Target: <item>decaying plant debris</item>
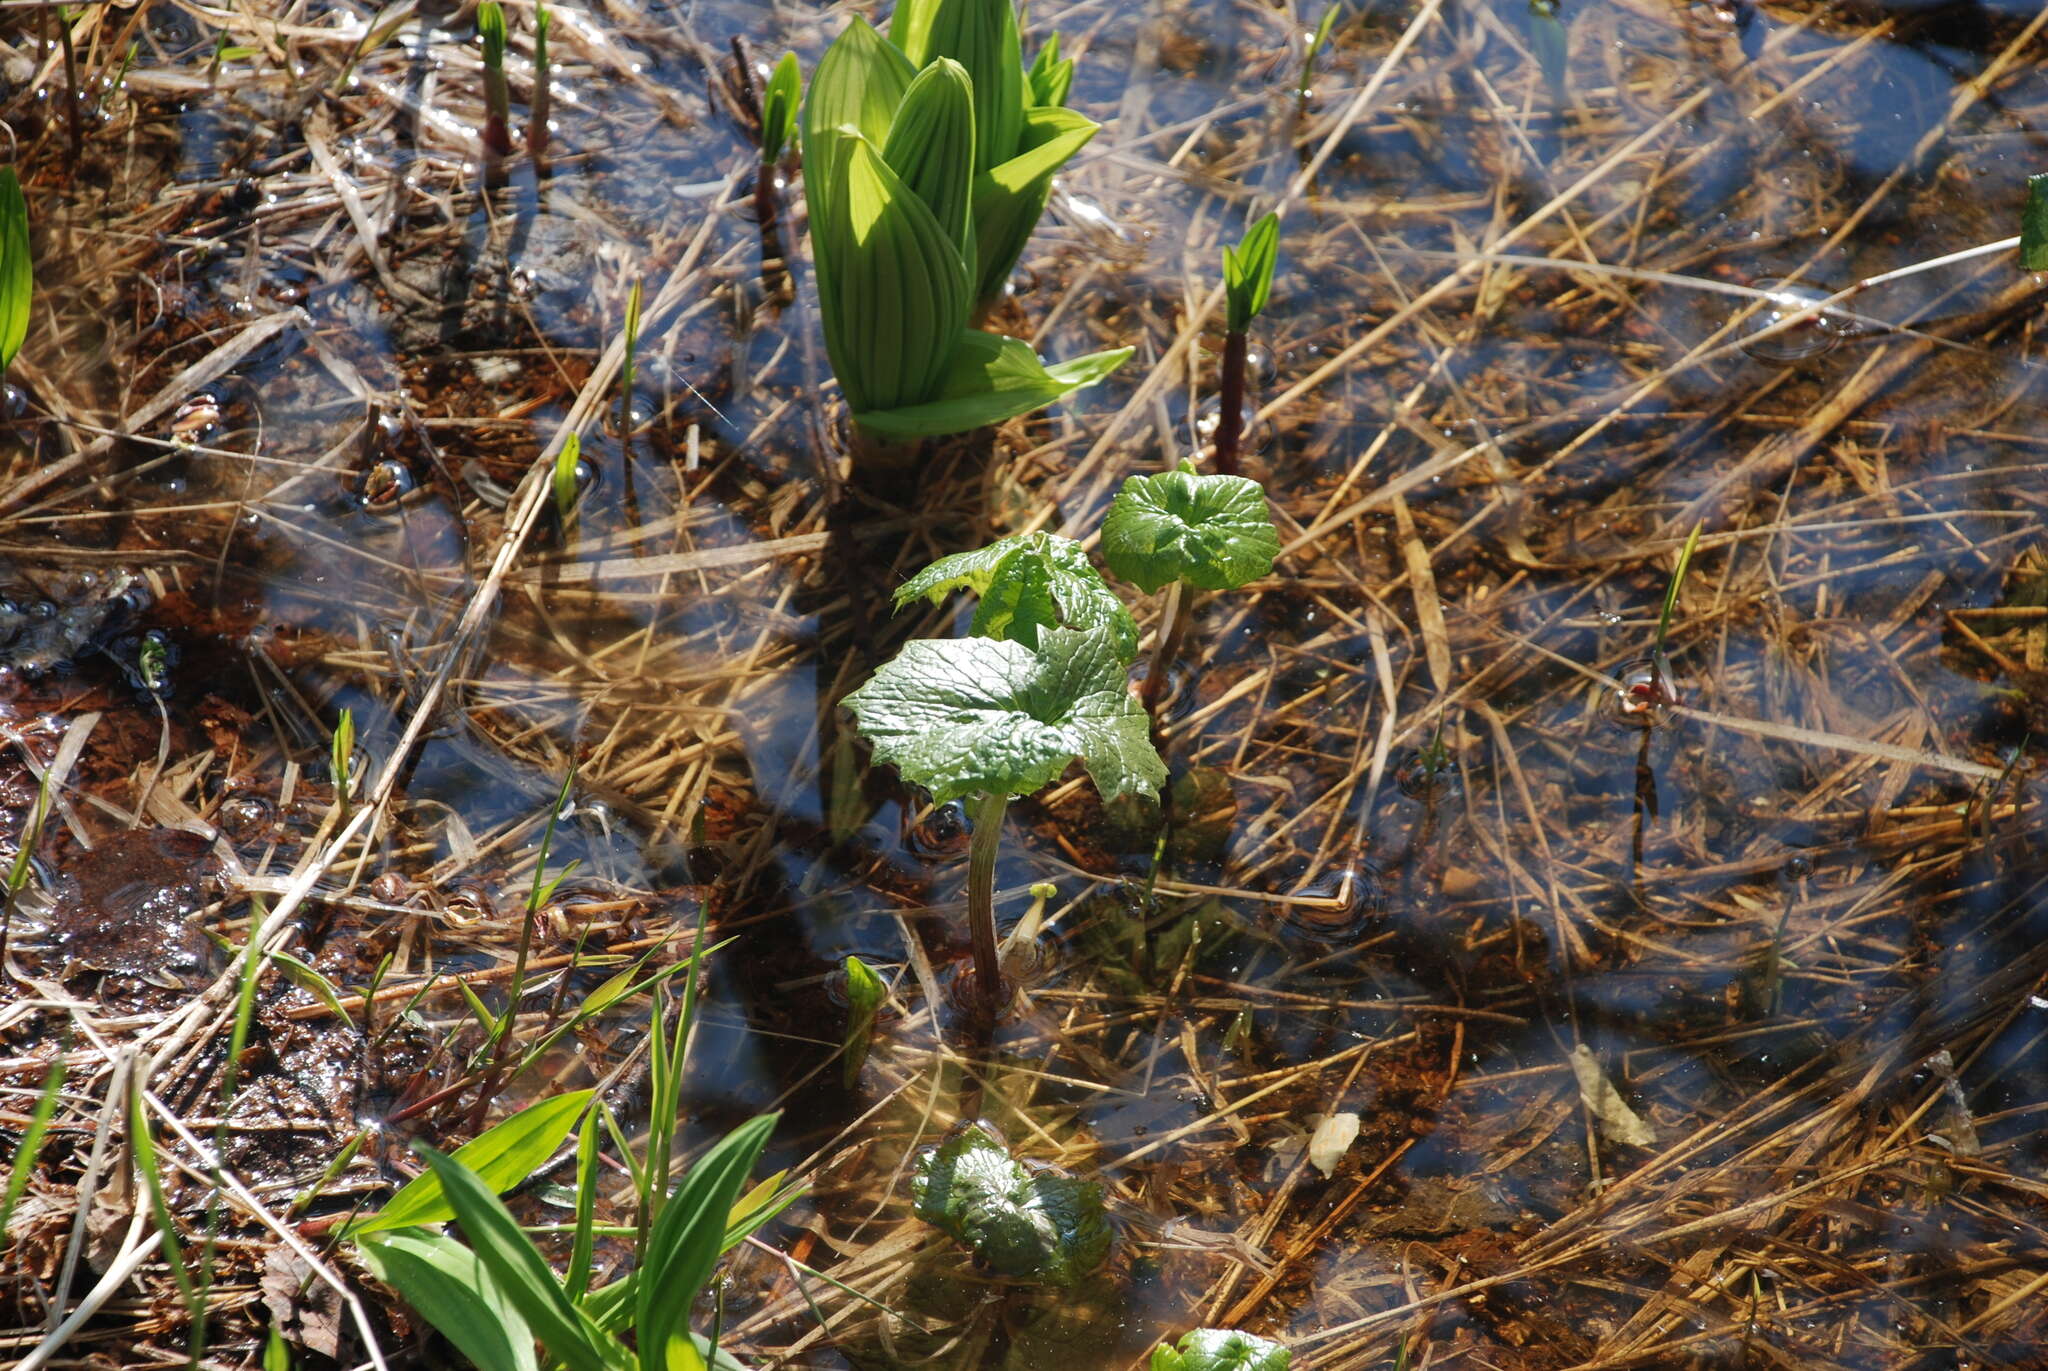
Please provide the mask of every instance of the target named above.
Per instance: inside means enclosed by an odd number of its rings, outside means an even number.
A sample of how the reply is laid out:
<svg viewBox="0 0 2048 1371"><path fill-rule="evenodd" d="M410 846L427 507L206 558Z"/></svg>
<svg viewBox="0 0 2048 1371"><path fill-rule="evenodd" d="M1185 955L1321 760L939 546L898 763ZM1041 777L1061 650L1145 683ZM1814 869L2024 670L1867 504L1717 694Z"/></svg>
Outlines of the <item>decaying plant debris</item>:
<svg viewBox="0 0 2048 1371"><path fill-rule="evenodd" d="M0 1355L27 1365L185 1365L198 1345L132 1145L145 1120L182 1261L204 1272L206 1364L254 1366L274 1331L298 1366L449 1365L422 1325L334 1242L341 1221L418 1170L410 1140L452 1146L525 1101L592 1086L644 1128L646 997L608 1005L517 1080L475 1058L510 986L540 835L573 763L548 874L578 863L533 922L516 1035L535 1042L638 957L661 967L716 939L684 1130L692 1147L780 1106L772 1158L811 1190L725 1278L724 1345L753 1366L1123 1366L1195 1326L1242 1327L1290 1346L1297 1368L2014 1367L2045 1365L2048 886L2040 764L2048 734L2048 577L2034 279L1999 252L1904 277L1742 351L1772 302L1727 288L1784 279L1831 289L2011 235L2047 103L2041 14L1627 3L1574 9L1561 72L1521 5L1380 5L1344 19L1297 95L1308 12L1252 3L1065 6L1073 107L1102 122L990 323L1059 356L1133 345L1134 361L1065 410L931 450L915 483L854 481L803 272L801 185L785 196L792 274L765 273L735 51L816 60L850 8L612 2L551 7L552 130L545 176L517 149L484 187L482 69L469 17L441 4L140 5L73 13L74 90L49 6L6 12L4 107L35 230L38 299L0 453L0 664L8 669L0 832L30 833L46 776L51 803L9 922L0 1016L0 1133L12 1158L61 1057L56 1110L7 1223ZM905 638L950 633L950 609L889 614L889 593L918 566L1009 532L1094 529L1119 483L1189 452L1223 338L1218 249L1270 208L1283 229L1244 470L1266 483L1285 547L1271 576L1199 606L1164 717L1166 808L1103 808L1078 774L1013 813L997 890L1007 919L1051 880L1021 1011L991 1029L961 1011L960 833L862 761L835 703ZM910 1210L914 1154L980 1117L1025 1161L1102 1184L1117 1237L1109 1259L1056 1297L979 1270ZM1615 683L1646 650L1678 548L1704 525L1668 636L1677 703L1648 731L1612 718ZM890 984L863 1072L842 1088L838 967L855 952ZM270 949L244 1050L233 1056L238 961L253 936ZM572 429L591 477L565 526L547 476ZM509 6L512 125L531 96L531 10ZM614 403L633 282L646 294L631 408ZM527 1223L560 1223L560 1171L545 1168L513 1200ZM1326 1178L1308 1146L1321 1117L1361 1122ZM344 708L357 736L344 819L329 740ZM618 1169L606 1217L631 1224Z"/></svg>

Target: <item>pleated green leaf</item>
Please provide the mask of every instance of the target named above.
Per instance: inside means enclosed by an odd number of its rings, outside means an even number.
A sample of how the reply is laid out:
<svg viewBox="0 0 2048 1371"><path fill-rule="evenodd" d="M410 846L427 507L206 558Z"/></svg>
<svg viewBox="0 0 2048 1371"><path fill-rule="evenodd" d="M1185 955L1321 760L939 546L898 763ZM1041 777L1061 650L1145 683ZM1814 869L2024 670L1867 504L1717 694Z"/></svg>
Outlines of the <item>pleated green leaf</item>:
<svg viewBox="0 0 2048 1371"><path fill-rule="evenodd" d="M1064 106L1075 74L1073 59L1060 59L1060 35L1054 32L1037 54L1027 74L1027 94L1031 105L1045 107Z"/></svg>
<svg viewBox="0 0 2048 1371"><path fill-rule="evenodd" d="M964 432L1028 413L1107 376L1132 355L1129 347L1086 355L1048 368L1025 342L969 329L960 333L939 399L891 409L857 410L854 417L862 426L890 438L913 438Z"/></svg>
<svg viewBox="0 0 2048 1371"><path fill-rule="evenodd" d="M774 70L766 85L762 108L761 152L763 163L772 165L780 160L783 150L795 133L801 93L801 75L795 53L786 53Z"/></svg>
<svg viewBox="0 0 2048 1371"><path fill-rule="evenodd" d="M836 160L828 173L831 189L814 224L814 251L818 252L821 313L828 354L855 415L919 404L937 398L966 321L969 303L966 268L957 247L920 196L910 190L860 133L847 128L836 138ZM814 217L821 208L813 194Z"/></svg>
<svg viewBox="0 0 2048 1371"><path fill-rule="evenodd" d="M1015 0L936 0L932 5L919 7L900 38L892 21L891 37L918 68L940 57L951 58L964 67L973 84L976 127L979 141L975 171L985 171L1009 159L1018 151L1026 105L1025 78Z"/></svg>
<svg viewBox="0 0 2048 1371"><path fill-rule="evenodd" d="M1012 274L1047 203L1055 173L1093 138L1099 126L1082 116L1062 108L1036 108L1026 113L1019 155L977 176L973 190L977 297L983 304L997 298Z"/></svg>
<svg viewBox="0 0 2048 1371"><path fill-rule="evenodd" d="M14 168L0 168L0 372L4 372L22 347L28 330L33 289L33 271L26 204Z"/></svg>
<svg viewBox="0 0 2048 1371"><path fill-rule="evenodd" d="M917 194L952 240L964 263L972 259L971 191L974 171L975 121L972 84L964 67L949 58L938 58L923 69L908 88L882 148L882 158L908 188Z"/></svg>
<svg viewBox="0 0 2048 1371"><path fill-rule="evenodd" d="M918 70L863 20L856 17L826 52L814 73L803 106L803 149L806 166L806 188L814 221L832 189L828 172L835 162L835 144L845 129L855 130L879 147L885 141L897 108ZM822 258L818 264L821 275L827 268Z"/></svg>

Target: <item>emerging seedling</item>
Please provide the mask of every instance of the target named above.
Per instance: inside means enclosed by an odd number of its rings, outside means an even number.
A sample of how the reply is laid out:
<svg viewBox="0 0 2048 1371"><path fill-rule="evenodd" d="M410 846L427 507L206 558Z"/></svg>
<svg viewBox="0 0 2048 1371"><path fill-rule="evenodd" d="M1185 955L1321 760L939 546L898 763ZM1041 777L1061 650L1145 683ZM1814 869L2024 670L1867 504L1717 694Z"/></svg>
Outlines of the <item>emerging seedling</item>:
<svg viewBox="0 0 2048 1371"><path fill-rule="evenodd" d="M33 269L26 204L14 167L0 168L0 378L4 376L25 341L29 325L33 288Z"/></svg>
<svg viewBox="0 0 2048 1371"><path fill-rule="evenodd" d="M534 16L534 86L529 111L527 147L538 171L544 167L544 160L551 136L551 71L548 40L553 14L545 5L536 5Z"/></svg>
<svg viewBox="0 0 2048 1371"><path fill-rule="evenodd" d="M1011 640L1037 651L1041 630L1057 627L1107 632L1126 663L1136 654L1137 630L1128 610L1096 571L1078 542L1061 536L1037 532L1008 537L979 549L940 558L895 591L896 610L921 597L936 605L955 590L970 589L980 600L969 631L972 636Z"/></svg>
<svg viewBox="0 0 2048 1371"><path fill-rule="evenodd" d="M978 1122L918 1157L911 1185L914 1215L972 1248L991 1270L1002 1276L1070 1287L1104 1261L1114 1236L1104 1212L1101 1187L1048 1170L1032 1170L1014 1160L999 1137Z"/></svg>
<svg viewBox="0 0 2048 1371"><path fill-rule="evenodd" d="M1024 106L1014 13L1008 0L910 0L896 12L889 43L858 18L834 42L814 74L803 111L803 145L820 311L829 356L856 423L871 433L895 441L962 432L1028 413L1105 376L1131 354L1127 347L1047 368L1027 343L967 326L992 273L1000 290L1044 203L1053 172L1094 134L1095 125L1063 109Z"/></svg>
<svg viewBox="0 0 2048 1371"><path fill-rule="evenodd" d="M1190 461L1175 471L1128 478L1112 503L1101 530L1101 551L1112 572L1149 593L1171 587L1142 692L1147 709L1157 705L1187 621L1186 598L1190 590L1234 589L1269 573L1281 548L1266 498L1257 483L1239 476L1198 473Z"/></svg>
<svg viewBox="0 0 2048 1371"><path fill-rule="evenodd" d="M642 305L642 283L636 279L630 289L625 309L624 330L624 350L619 382L619 431L622 436L630 436L635 428L632 400L634 386L637 342L640 332Z"/></svg>
<svg viewBox="0 0 2048 1371"><path fill-rule="evenodd" d="M2020 258L2022 269L2029 271L2048 271L2048 172L2027 177L2027 192L2021 220Z"/></svg>
<svg viewBox="0 0 2048 1371"><path fill-rule="evenodd" d="M507 32L502 7L494 0L482 0L477 9L476 24L482 47L486 112L481 138L487 161L491 163L510 155L512 148L509 130L509 91L504 72L504 58Z"/></svg>
<svg viewBox="0 0 2048 1371"><path fill-rule="evenodd" d="M355 745L355 731L352 710L344 708L341 712L331 739L329 764L331 781L337 809L337 825L346 825L349 815Z"/></svg>
<svg viewBox="0 0 2048 1371"><path fill-rule="evenodd" d="M578 467L580 460L580 436L573 432L568 434L556 456L551 475L551 489L559 524L566 534L579 497Z"/></svg>
<svg viewBox="0 0 2048 1371"><path fill-rule="evenodd" d="M842 1048L842 1083L849 1090L856 1084L870 1048L877 1014L886 994L883 982L859 957L850 955L844 961L849 1022Z"/></svg>
<svg viewBox="0 0 2048 1371"><path fill-rule="evenodd" d="M1569 53L1569 36L1560 0L1528 0L1531 45L1555 105L1562 108L1566 102Z"/></svg>
<svg viewBox="0 0 2048 1371"><path fill-rule="evenodd" d="M844 701L880 762L894 764L906 781L929 790L935 804L969 796L973 823L968 876L968 910L978 982L990 1006L1000 998L1001 979L993 902L993 881L1002 821L1010 796L1029 794L1057 778L1078 756L1106 801L1127 793L1156 794L1167 773L1150 739L1147 718L1132 697L1126 681L1126 660L1109 632L1046 627L1038 632L1038 649L996 639L913 640Z"/></svg>
<svg viewBox="0 0 2048 1371"><path fill-rule="evenodd" d="M765 227L774 224L779 217L779 193L778 170L785 152L795 140L801 95L801 75L795 53L787 53L775 67L764 89L761 106L760 164L757 170L754 191L757 222Z"/></svg>
<svg viewBox="0 0 2048 1371"><path fill-rule="evenodd" d="M1214 448L1216 470L1225 475L1237 474L1246 406L1246 379L1249 327L1268 302L1277 255L1279 223L1271 212L1252 225L1239 245L1224 250L1224 270L1227 304L1227 328L1222 366L1220 405Z"/></svg>
<svg viewBox="0 0 2048 1371"><path fill-rule="evenodd" d="M1696 524L1682 547L1666 590L1649 659L1646 664L1640 663L1624 668L1617 706L1623 721L1649 727L1660 721L1666 710L1678 704L1680 698L1666 650L1668 632L1682 585L1687 575L1704 525Z"/></svg>
<svg viewBox="0 0 2048 1371"><path fill-rule="evenodd" d="M1148 1371L1288 1371L1292 1355L1285 1347L1258 1336L1235 1330L1203 1328L1182 1335L1177 1349L1163 1343L1152 1352Z"/></svg>
<svg viewBox="0 0 2048 1371"><path fill-rule="evenodd" d="M1320 54L1327 44L1343 9L1341 1L1327 7L1308 43L1297 88L1297 95L1300 103L1305 106L1312 96L1312 81L1315 64Z"/></svg>

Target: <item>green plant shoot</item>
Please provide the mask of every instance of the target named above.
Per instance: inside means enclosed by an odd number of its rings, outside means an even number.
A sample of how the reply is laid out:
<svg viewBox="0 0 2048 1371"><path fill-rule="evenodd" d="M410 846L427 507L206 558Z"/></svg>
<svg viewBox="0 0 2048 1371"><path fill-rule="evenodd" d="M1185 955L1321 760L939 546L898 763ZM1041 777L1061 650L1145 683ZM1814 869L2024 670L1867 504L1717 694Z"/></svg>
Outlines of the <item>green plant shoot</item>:
<svg viewBox="0 0 2048 1371"><path fill-rule="evenodd" d="M1127 347L1047 368L1026 343L968 327L976 302L999 292L1041 211L1053 172L1091 137L1096 126L1065 110L1023 105L1024 72L1015 62L1015 16L1008 0L914 0L898 8L888 43L856 17L820 61L804 103L802 125L819 304L828 354L857 424L888 439L908 439L966 431L1027 413L1105 376L1131 354ZM1012 124L1024 131L1007 135L1015 155L989 163ZM987 68L987 90L977 81L976 64Z"/></svg>
<svg viewBox="0 0 2048 1371"><path fill-rule="evenodd" d="M868 1053L879 1008L886 995L884 983L859 957L850 955L844 961L849 1020L843 1045L842 1079L845 1087L851 1089L857 1081Z"/></svg>
<svg viewBox="0 0 2048 1371"><path fill-rule="evenodd" d="M620 434L630 436L634 426L632 404L634 387L637 343L640 332L642 304L642 283L636 279L630 289L625 309L624 328L624 349L620 377Z"/></svg>
<svg viewBox="0 0 2048 1371"><path fill-rule="evenodd" d="M552 494L558 519L563 529L567 529L577 503L579 493L576 473L580 457L580 436L572 431L566 436L553 464L551 479Z"/></svg>
<svg viewBox="0 0 2048 1371"><path fill-rule="evenodd" d="M15 168L0 168L0 375L4 375L26 340L33 292L33 267L26 206Z"/></svg>
<svg viewBox="0 0 2048 1371"><path fill-rule="evenodd" d="M1687 575L1703 529L1703 524L1696 523L1682 547L1666 590L1659 617L1654 642L1655 651L1660 655L1664 651L1668 632L1682 585Z"/></svg>
<svg viewBox="0 0 2048 1371"><path fill-rule="evenodd" d="M896 590L894 600L897 611L922 596L937 605L956 589L970 589L980 598L970 635L1016 641L1036 651L1041 630L1057 627L1106 632L1127 662L1135 655L1138 633L1126 607L1095 570L1078 541L1038 531L1006 538L978 549L938 559Z"/></svg>
<svg viewBox="0 0 2048 1371"><path fill-rule="evenodd" d="M504 73L504 61L507 33L503 11L497 0L482 0L477 9L476 24L482 47L486 112L482 141L488 155L503 158L511 153L509 126L509 90Z"/></svg>
<svg viewBox="0 0 2048 1371"><path fill-rule="evenodd" d="M527 145L529 154L538 163L545 155L551 136L551 67L548 42L553 13L545 4L537 4L534 13L534 81L533 94L529 109Z"/></svg>
<svg viewBox="0 0 2048 1371"><path fill-rule="evenodd" d="M2027 177L2025 202L2021 218L2020 249L2021 267L2028 271L2048 271L2048 172ZM0 197L4 197L11 182L0 180ZM4 352L4 338L12 335L0 335L0 356L12 355ZM4 214L4 199L0 199L0 214ZM7 317L4 308L0 308L0 318ZM0 290L0 300L5 300L5 292ZM11 219L3 221L11 225Z"/></svg>
<svg viewBox="0 0 2048 1371"><path fill-rule="evenodd" d="M795 138L801 94L801 75L795 53L787 53L776 66L766 84L763 97L760 148L762 166L772 167L780 162L785 150Z"/></svg>
<svg viewBox="0 0 2048 1371"><path fill-rule="evenodd" d="M1268 303L1277 254L1279 227L1278 216L1270 212L1250 227L1240 244L1225 248L1223 261L1227 308L1226 338L1220 380L1219 411L1213 451L1217 471L1225 475L1236 475L1247 409L1248 329Z"/></svg>
<svg viewBox="0 0 2048 1371"><path fill-rule="evenodd" d="M904 779L931 792L935 804L972 796L973 833L969 855L968 910L979 984L991 1006L1000 994L1001 978L993 906L993 878L1004 811L1011 796L1028 794L1051 782L1078 756L1106 801L1130 793L1155 795L1167 772L1151 742L1147 717L1129 693L1124 654L1108 632L1044 628L1036 651L1017 642L983 638L912 641L844 701L881 763L894 764Z"/></svg>
<svg viewBox="0 0 2048 1371"><path fill-rule="evenodd" d="M1319 56L1327 44L1343 9L1343 5L1340 0L1326 8L1307 45L1297 89L1298 98L1305 104L1312 96L1312 84L1314 69Z"/></svg>
<svg viewBox="0 0 2048 1371"><path fill-rule="evenodd" d="M341 712L331 739L329 764L331 782L340 821L345 823L348 817L351 794L355 748L355 728L351 709L344 708Z"/></svg>

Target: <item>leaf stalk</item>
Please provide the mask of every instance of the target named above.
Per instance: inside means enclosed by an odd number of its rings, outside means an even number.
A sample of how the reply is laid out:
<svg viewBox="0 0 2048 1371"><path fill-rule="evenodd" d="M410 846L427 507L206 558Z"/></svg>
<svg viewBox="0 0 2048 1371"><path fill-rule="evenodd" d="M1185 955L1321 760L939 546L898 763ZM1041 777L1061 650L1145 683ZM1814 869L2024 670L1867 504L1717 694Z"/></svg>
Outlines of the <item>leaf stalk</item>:
<svg viewBox="0 0 2048 1371"><path fill-rule="evenodd" d="M995 871L1002 827L1009 797L998 791L978 797L973 811L968 873L968 914L978 986L990 1007L998 1004L1002 985L1000 957L993 904Z"/></svg>

